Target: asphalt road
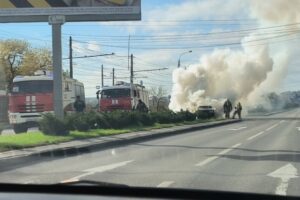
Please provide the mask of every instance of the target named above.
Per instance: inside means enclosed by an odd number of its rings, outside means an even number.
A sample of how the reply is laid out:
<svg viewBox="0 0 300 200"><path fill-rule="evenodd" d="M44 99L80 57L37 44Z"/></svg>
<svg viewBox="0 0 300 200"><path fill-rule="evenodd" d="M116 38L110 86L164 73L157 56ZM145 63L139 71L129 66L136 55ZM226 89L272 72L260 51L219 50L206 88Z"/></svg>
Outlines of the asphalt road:
<svg viewBox="0 0 300 200"><path fill-rule="evenodd" d="M27 163L23 163L10 167L5 167L6 161L0 161L0 181L18 183L55 183L79 180L105 181L113 183L119 183L134 186L187 188L262 193L285 195L300 195L300 179L298 175L300 171L300 122L297 118L300 114L300 109L258 118L245 119L243 122L172 136L140 143L136 143L121 147L73 156L62 156L55 158L38 158Z"/></svg>

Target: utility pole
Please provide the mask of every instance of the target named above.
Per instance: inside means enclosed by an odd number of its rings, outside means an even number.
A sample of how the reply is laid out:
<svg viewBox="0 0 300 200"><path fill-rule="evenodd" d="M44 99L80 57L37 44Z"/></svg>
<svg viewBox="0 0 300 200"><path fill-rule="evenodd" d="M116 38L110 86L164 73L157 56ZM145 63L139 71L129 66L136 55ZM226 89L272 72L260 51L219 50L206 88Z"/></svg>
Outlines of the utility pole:
<svg viewBox="0 0 300 200"><path fill-rule="evenodd" d="M70 78L73 78L73 55L72 42L72 38L70 35L69 42L69 66L70 70L69 68L70 72L69 72L70 74Z"/></svg>
<svg viewBox="0 0 300 200"><path fill-rule="evenodd" d="M133 69L133 54L131 54L131 63L130 67L131 65L130 70L130 91L131 99L132 109L134 109L136 104L136 99L134 93L133 78L134 74Z"/></svg>
<svg viewBox="0 0 300 200"><path fill-rule="evenodd" d="M129 63L130 57L129 59L130 55L129 57L130 53L130 34L128 37L128 71L130 66L129 64L130 62Z"/></svg>
<svg viewBox="0 0 300 200"><path fill-rule="evenodd" d="M62 72L62 53L61 32L61 27L65 22L65 16L54 15L53 16L49 16L49 23L52 27L52 52L53 74L53 95L54 113L56 117L62 120L64 117L63 101L62 80L63 79Z"/></svg>
<svg viewBox="0 0 300 200"><path fill-rule="evenodd" d="M112 84L114 87L115 83L115 69L113 67L112 72Z"/></svg>
<svg viewBox="0 0 300 200"><path fill-rule="evenodd" d="M103 89L104 85L104 73L103 70L104 72L103 67L103 63L101 66L101 85Z"/></svg>
<svg viewBox="0 0 300 200"><path fill-rule="evenodd" d="M130 74L130 84L133 84L133 75L134 77L133 70L133 54L131 54L131 61Z"/></svg>

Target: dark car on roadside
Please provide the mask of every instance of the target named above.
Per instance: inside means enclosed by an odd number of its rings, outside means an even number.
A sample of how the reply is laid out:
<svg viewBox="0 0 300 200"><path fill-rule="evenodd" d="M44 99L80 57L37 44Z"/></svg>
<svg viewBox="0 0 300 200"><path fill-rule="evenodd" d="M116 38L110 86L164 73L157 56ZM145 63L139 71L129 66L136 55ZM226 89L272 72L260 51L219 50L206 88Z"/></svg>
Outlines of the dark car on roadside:
<svg viewBox="0 0 300 200"><path fill-rule="evenodd" d="M197 112L197 117L200 118L211 118L215 117L216 114L215 109L215 108L209 105L205 105L203 106L199 106Z"/></svg>

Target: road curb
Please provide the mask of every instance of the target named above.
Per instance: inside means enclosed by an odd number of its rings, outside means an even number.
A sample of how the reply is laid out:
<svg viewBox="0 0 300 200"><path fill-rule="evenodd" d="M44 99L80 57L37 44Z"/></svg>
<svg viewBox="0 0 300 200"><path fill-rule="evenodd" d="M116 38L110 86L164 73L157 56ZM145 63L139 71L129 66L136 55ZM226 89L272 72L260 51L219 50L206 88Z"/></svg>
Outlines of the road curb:
<svg viewBox="0 0 300 200"><path fill-rule="evenodd" d="M171 136L188 133L188 132L210 128L239 122L242 120L225 120L223 121L211 122L203 124L186 125L178 127L167 128L163 129L157 129L149 131L136 132L121 134L113 136L105 137L100 138L109 138L109 140L105 141L102 140L98 142L92 142L88 144L72 146L68 147L59 147L49 150L34 151L30 151L30 149L18 150L20 152L24 151L29 152L18 155L15 151L9 151L13 153L9 156L0 158L0 162L5 160L5 162L9 161L16 164L21 163L28 161L32 162L32 158L38 158L36 157L45 158L53 157L53 158L84 154L85 153L90 153L98 150L102 150L113 147L118 147L133 143L139 142ZM1 166L0 170L4 170ZM7 153L6 151L2 153Z"/></svg>

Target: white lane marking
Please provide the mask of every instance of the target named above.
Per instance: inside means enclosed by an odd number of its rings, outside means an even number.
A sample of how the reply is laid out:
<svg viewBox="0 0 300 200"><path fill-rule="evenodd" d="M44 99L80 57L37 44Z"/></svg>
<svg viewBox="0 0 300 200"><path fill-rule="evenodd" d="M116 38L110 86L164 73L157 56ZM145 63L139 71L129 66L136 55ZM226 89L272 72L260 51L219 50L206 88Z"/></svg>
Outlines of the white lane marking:
<svg viewBox="0 0 300 200"><path fill-rule="evenodd" d="M111 149L111 153L114 157L116 154L116 152L114 148L112 151Z"/></svg>
<svg viewBox="0 0 300 200"><path fill-rule="evenodd" d="M173 181L165 181L163 182L158 185L157 186L157 187L162 188L166 188L173 184L175 182Z"/></svg>
<svg viewBox="0 0 300 200"><path fill-rule="evenodd" d="M127 165L127 164L132 162L135 160L128 160L130 161L126 161L113 164L107 165L102 166L85 170L83 171L87 173L85 173L74 177L66 180L62 181L62 183L73 182L77 181L84 177L97 173L99 173L107 171L120 167Z"/></svg>
<svg viewBox="0 0 300 200"><path fill-rule="evenodd" d="M233 150L235 150L233 149L243 144L241 143L237 143L239 144L236 144L227 149L226 149L222 151L217 154L219 156L212 156L196 164L196 166L201 167L213 161L218 158L219 158L220 155L223 155Z"/></svg>
<svg viewBox="0 0 300 200"><path fill-rule="evenodd" d="M234 131L243 130L241 129L246 129L248 127L238 127L240 128L236 128L228 129L229 130Z"/></svg>
<svg viewBox="0 0 300 200"><path fill-rule="evenodd" d="M201 167L213 161L219 157L217 156L214 156L210 157L196 164L196 166Z"/></svg>
<svg viewBox="0 0 300 200"><path fill-rule="evenodd" d="M295 127L299 130L297 131L300 131L300 127Z"/></svg>
<svg viewBox="0 0 300 200"><path fill-rule="evenodd" d="M275 124L272 126L266 129L266 131L269 131L274 128L278 126L280 124L276 123L278 124Z"/></svg>
<svg viewBox="0 0 300 200"><path fill-rule="evenodd" d="M254 138L259 136L265 132L266 131L262 131L248 138L247 140L251 140L254 139Z"/></svg>
<svg viewBox="0 0 300 200"><path fill-rule="evenodd" d="M282 120L278 123L282 124L281 123L285 122L285 120Z"/></svg>
<svg viewBox="0 0 300 200"><path fill-rule="evenodd" d="M237 143L239 144L236 144L232 146L231 147L231 148L226 149L218 153L218 155L223 155L231 151L235 148L241 145L241 143Z"/></svg>
<svg viewBox="0 0 300 200"><path fill-rule="evenodd" d="M293 178L297 178L297 170L293 165L289 163L278 169L274 171L267 175L274 178L279 178L281 179L280 183L277 187L275 193L275 194L280 195L287 195L288 184L289 180Z"/></svg>

